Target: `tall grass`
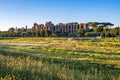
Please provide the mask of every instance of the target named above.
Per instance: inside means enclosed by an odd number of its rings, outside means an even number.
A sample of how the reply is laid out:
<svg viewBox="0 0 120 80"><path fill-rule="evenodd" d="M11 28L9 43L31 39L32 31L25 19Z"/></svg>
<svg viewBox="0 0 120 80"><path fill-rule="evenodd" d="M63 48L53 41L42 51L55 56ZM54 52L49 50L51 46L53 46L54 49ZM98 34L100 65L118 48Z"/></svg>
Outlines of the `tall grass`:
<svg viewBox="0 0 120 80"><path fill-rule="evenodd" d="M28 42L43 44L49 44L46 46L28 46L8 45L0 45L0 80L120 80L120 43L117 41L106 41L110 39L100 39L93 41L93 39L83 40L79 39L74 39L58 38L57 39L53 38L20 38L14 39L4 40L0 40L0 42L25 42L30 43ZM112 39L110 40L115 40L113 39Z"/></svg>

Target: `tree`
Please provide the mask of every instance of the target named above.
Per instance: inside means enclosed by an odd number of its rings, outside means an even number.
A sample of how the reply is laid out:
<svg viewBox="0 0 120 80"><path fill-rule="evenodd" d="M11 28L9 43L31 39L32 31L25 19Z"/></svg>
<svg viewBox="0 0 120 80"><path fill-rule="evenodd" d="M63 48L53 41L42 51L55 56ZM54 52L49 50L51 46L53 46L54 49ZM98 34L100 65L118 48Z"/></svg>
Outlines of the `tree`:
<svg viewBox="0 0 120 80"><path fill-rule="evenodd" d="M28 30L25 28L21 28L22 32L26 32Z"/></svg>
<svg viewBox="0 0 120 80"><path fill-rule="evenodd" d="M22 32L21 35L23 37L27 37L27 33L26 32Z"/></svg>
<svg viewBox="0 0 120 80"><path fill-rule="evenodd" d="M36 37L39 37L39 32L40 31L36 30Z"/></svg>
<svg viewBox="0 0 120 80"><path fill-rule="evenodd" d="M8 31L4 31L1 33L1 37L9 37L9 32Z"/></svg>
<svg viewBox="0 0 120 80"><path fill-rule="evenodd" d="M110 29L110 35L113 37L117 36L118 34L119 36L119 33L117 29Z"/></svg>
<svg viewBox="0 0 120 80"><path fill-rule="evenodd" d="M0 30L0 37L2 37L2 32Z"/></svg>
<svg viewBox="0 0 120 80"><path fill-rule="evenodd" d="M30 31L28 31L26 32L28 37L31 37L32 36L32 32Z"/></svg>
<svg viewBox="0 0 120 80"><path fill-rule="evenodd" d="M45 37L45 30L40 30L40 35L41 37Z"/></svg>
<svg viewBox="0 0 120 80"><path fill-rule="evenodd" d="M106 32L105 35L105 37L110 37L110 33L108 32Z"/></svg>
<svg viewBox="0 0 120 80"><path fill-rule="evenodd" d="M94 28L94 32L102 32L103 31L103 27L99 26L97 26Z"/></svg>
<svg viewBox="0 0 120 80"><path fill-rule="evenodd" d="M105 33L100 33L101 38L102 37L105 37Z"/></svg>
<svg viewBox="0 0 120 80"><path fill-rule="evenodd" d="M22 37L21 32L22 34L22 29L19 28L17 31L17 37Z"/></svg>
<svg viewBox="0 0 120 80"><path fill-rule="evenodd" d="M37 26L39 24L35 23L34 22L34 26Z"/></svg>
<svg viewBox="0 0 120 80"><path fill-rule="evenodd" d="M119 36L120 34L120 26L119 28Z"/></svg>
<svg viewBox="0 0 120 80"><path fill-rule="evenodd" d="M85 37L89 37L89 33L87 31L84 35Z"/></svg>
<svg viewBox="0 0 120 80"><path fill-rule="evenodd" d="M109 28L105 28L104 30L103 28L103 32L108 32L109 30Z"/></svg>
<svg viewBox="0 0 120 80"><path fill-rule="evenodd" d="M35 31L32 30L31 33L32 33L31 36L34 37L35 35Z"/></svg>
<svg viewBox="0 0 120 80"><path fill-rule="evenodd" d="M12 33L14 32L14 28L9 28L9 30L8 31Z"/></svg>
<svg viewBox="0 0 120 80"><path fill-rule="evenodd" d="M120 28L118 27L116 27L115 30L116 30L116 34L119 35L119 30Z"/></svg>
<svg viewBox="0 0 120 80"><path fill-rule="evenodd" d="M63 32L62 35L64 37L68 37L69 33L70 32Z"/></svg>
<svg viewBox="0 0 120 80"><path fill-rule="evenodd" d="M101 23L105 26L102 27L105 27L110 26L110 27L115 25L109 22L106 23Z"/></svg>
<svg viewBox="0 0 120 80"><path fill-rule="evenodd" d="M100 23L96 22L88 22L87 24L90 26L95 27Z"/></svg>
<svg viewBox="0 0 120 80"><path fill-rule="evenodd" d="M55 33L59 38L61 36L61 32L59 31L55 31Z"/></svg>
<svg viewBox="0 0 120 80"><path fill-rule="evenodd" d="M52 36L52 32L49 30L45 30L45 37L49 37Z"/></svg>
<svg viewBox="0 0 120 80"><path fill-rule="evenodd" d="M8 34L10 38L11 37L14 37L14 28L9 28L8 32L10 33Z"/></svg>
<svg viewBox="0 0 120 80"><path fill-rule="evenodd" d="M99 25L103 27L107 27L110 26L110 27L115 25L109 22L105 23L107 22L98 23L100 22L88 22L87 24L90 26L95 27Z"/></svg>
<svg viewBox="0 0 120 80"><path fill-rule="evenodd" d="M68 36L71 37L77 37L77 34L75 33L69 33Z"/></svg>
<svg viewBox="0 0 120 80"><path fill-rule="evenodd" d="M85 30L81 28L77 30L79 31L77 32L78 36L79 37L83 37L85 33Z"/></svg>

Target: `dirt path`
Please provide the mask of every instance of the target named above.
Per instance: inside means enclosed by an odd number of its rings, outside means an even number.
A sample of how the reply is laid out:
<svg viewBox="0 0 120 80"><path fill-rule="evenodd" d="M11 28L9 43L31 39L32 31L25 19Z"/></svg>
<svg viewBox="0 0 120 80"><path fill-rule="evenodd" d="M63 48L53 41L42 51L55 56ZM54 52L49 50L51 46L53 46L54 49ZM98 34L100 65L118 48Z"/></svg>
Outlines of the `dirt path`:
<svg viewBox="0 0 120 80"><path fill-rule="evenodd" d="M0 45L11 45L24 46L46 46L48 44L35 44L23 43L14 43L4 42L0 42Z"/></svg>

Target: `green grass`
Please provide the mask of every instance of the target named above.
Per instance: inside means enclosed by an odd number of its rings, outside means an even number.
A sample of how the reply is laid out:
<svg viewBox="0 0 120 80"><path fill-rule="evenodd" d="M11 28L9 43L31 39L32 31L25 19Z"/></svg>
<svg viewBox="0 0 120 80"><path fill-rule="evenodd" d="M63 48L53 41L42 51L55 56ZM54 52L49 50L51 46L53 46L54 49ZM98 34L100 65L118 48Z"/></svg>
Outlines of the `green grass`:
<svg viewBox="0 0 120 80"><path fill-rule="evenodd" d="M0 39L0 42L11 42L28 43L32 43L41 44L41 46L27 46L7 45L0 45L0 80L120 80L120 43L117 38L107 38L101 39L103 38L98 39L92 38L93 39L71 38L19 38L3 39L4 38Z"/></svg>

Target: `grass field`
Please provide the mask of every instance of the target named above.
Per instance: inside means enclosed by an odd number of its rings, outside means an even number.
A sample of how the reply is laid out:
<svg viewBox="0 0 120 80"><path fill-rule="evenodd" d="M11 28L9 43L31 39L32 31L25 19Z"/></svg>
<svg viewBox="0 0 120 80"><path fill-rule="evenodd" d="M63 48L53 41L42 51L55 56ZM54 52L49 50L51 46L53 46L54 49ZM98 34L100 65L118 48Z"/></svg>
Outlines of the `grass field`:
<svg viewBox="0 0 120 80"><path fill-rule="evenodd" d="M35 44L39 44L39 46L18 45L14 45L0 44L0 80L120 80L120 43L118 39L116 38L0 38L0 43L18 43Z"/></svg>

